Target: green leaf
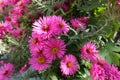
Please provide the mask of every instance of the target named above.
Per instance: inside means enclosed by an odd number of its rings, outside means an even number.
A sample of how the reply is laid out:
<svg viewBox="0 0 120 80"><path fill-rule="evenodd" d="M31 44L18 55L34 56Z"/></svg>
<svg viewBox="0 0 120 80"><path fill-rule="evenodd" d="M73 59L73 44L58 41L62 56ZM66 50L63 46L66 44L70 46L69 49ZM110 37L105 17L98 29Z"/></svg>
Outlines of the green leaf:
<svg viewBox="0 0 120 80"><path fill-rule="evenodd" d="M58 80L56 76L54 75L52 75L51 78L51 80Z"/></svg>
<svg viewBox="0 0 120 80"><path fill-rule="evenodd" d="M104 58L110 63L115 65L118 66L120 65L120 53L119 55L120 50L120 46L116 46L115 44L111 43L107 43L105 47L100 48L100 56Z"/></svg>

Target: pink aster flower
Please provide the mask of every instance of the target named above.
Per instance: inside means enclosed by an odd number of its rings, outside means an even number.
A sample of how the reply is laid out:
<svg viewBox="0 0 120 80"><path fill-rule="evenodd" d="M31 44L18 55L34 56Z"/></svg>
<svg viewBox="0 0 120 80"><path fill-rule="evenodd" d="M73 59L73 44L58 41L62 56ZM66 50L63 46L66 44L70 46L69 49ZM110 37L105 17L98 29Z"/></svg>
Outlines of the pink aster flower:
<svg viewBox="0 0 120 80"><path fill-rule="evenodd" d="M18 29L14 29L9 33L15 38L19 38L23 37L24 34L25 36L25 30L24 30L20 28L16 28Z"/></svg>
<svg viewBox="0 0 120 80"><path fill-rule="evenodd" d="M19 17L15 15L13 15L10 17L11 21L10 19L11 24L15 27L19 27L20 25L19 21Z"/></svg>
<svg viewBox="0 0 120 80"><path fill-rule="evenodd" d="M4 65L0 67L0 80L3 80L10 79L10 77L12 74L13 68L13 64L9 63L5 63Z"/></svg>
<svg viewBox="0 0 120 80"><path fill-rule="evenodd" d="M90 73L92 76L92 80L105 80L105 72L104 67L103 69L100 65L96 64L92 64L91 67Z"/></svg>
<svg viewBox="0 0 120 80"><path fill-rule="evenodd" d="M44 47L40 45L35 48L34 49L30 48L31 56L33 57L37 57L41 55L42 54L43 54Z"/></svg>
<svg viewBox="0 0 120 80"><path fill-rule="evenodd" d="M35 32L39 34L41 34L42 37L48 38L52 36L52 35L56 35L54 34L55 32L56 31L54 26L57 24L52 22L54 22L54 20L51 16L47 16L47 17L40 18L38 21L34 22L33 27L33 32Z"/></svg>
<svg viewBox="0 0 120 80"><path fill-rule="evenodd" d="M41 38L41 35L34 32L33 32L31 37L30 38L28 42L29 42L30 51L33 53L36 51L36 48L42 48L44 45L46 41L45 40L42 36Z"/></svg>
<svg viewBox="0 0 120 80"><path fill-rule="evenodd" d="M9 13L13 16L16 16L18 18L22 16L23 12L23 7L19 6L17 7L15 7L10 10L9 9Z"/></svg>
<svg viewBox="0 0 120 80"><path fill-rule="evenodd" d="M56 27L57 28L56 31L57 29L56 34L58 35L63 34L61 33L67 34L67 33L69 30L69 26L64 19L63 20L61 16L52 16L56 19L54 20L55 22L56 24L57 22Z"/></svg>
<svg viewBox="0 0 120 80"><path fill-rule="evenodd" d="M6 32L10 32L13 28L13 27L10 22L5 21L3 24L4 27Z"/></svg>
<svg viewBox="0 0 120 80"><path fill-rule="evenodd" d="M71 54L67 54L69 55L65 55L61 61L60 63L60 67L62 74L66 76L73 75L77 72L78 68L78 64L77 60L75 56Z"/></svg>
<svg viewBox="0 0 120 80"><path fill-rule="evenodd" d="M66 50L66 46L64 42L65 41L63 41L60 39L54 39L52 38L47 41L49 42L46 42L46 46L44 48L44 52L42 53L48 56L50 56L54 61L58 56L58 58L62 58L63 57Z"/></svg>
<svg viewBox="0 0 120 80"><path fill-rule="evenodd" d="M88 42L82 46L81 51L81 55L82 59L92 60L90 61L94 62L96 58L96 55L100 52L97 50L97 46L93 43L89 41L90 42Z"/></svg>
<svg viewBox="0 0 120 80"><path fill-rule="evenodd" d="M52 60L49 56L43 55L39 55L41 56L35 57L30 58L29 63L33 69L34 68L36 70L44 70L50 67L52 62Z"/></svg>
<svg viewBox="0 0 120 80"><path fill-rule="evenodd" d="M82 17L80 18L75 18L70 20L71 24L74 28L75 29L84 29L85 31L86 27L86 23L88 22L88 18L86 17Z"/></svg>
<svg viewBox="0 0 120 80"><path fill-rule="evenodd" d="M116 67L113 65L109 65L111 64L105 66L107 67L104 67L106 76L106 80L120 80L120 72L117 67Z"/></svg>

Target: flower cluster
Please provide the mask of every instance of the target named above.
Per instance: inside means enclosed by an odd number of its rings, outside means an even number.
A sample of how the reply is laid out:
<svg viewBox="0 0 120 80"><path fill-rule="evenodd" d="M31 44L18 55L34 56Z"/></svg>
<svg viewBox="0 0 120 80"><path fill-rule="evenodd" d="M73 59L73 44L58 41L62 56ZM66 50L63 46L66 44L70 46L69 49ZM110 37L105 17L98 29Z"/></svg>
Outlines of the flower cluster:
<svg viewBox="0 0 120 80"><path fill-rule="evenodd" d="M3 16L4 14L3 18L4 16L4 22L0 22L0 38L4 38L5 34L8 33L12 35L12 36L16 38L20 38L23 34L24 31L21 27L19 20L27 10L25 7L26 5L30 3L30 1L28 0L0 0L0 11Z"/></svg>
<svg viewBox="0 0 120 80"><path fill-rule="evenodd" d="M106 60L105 62L105 60L98 57L99 51L98 52L97 48L95 44L91 42L87 42L81 49L81 54L82 58L92 62L91 67L90 73L92 76L92 80L100 80L98 79L103 80L119 80L120 78L120 71L118 71L118 69L113 65L108 64Z"/></svg>
<svg viewBox="0 0 120 80"><path fill-rule="evenodd" d="M29 63L31 66L32 67L36 70L44 70L51 67L52 62L57 59L57 58L61 60L60 65L61 73L62 71L63 75L71 75L75 74L75 73L78 69L78 64L77 60L75 56L71 54L66 54L66 45L64 41L61 39L57 37L63 34L67 34L69 30L69 27L65 20L60 16L48 16L46 17L40 18L39 20L33 23L33 32L31 37L29 41L29 46L31 54L31 58L29 59Z"/></svg>

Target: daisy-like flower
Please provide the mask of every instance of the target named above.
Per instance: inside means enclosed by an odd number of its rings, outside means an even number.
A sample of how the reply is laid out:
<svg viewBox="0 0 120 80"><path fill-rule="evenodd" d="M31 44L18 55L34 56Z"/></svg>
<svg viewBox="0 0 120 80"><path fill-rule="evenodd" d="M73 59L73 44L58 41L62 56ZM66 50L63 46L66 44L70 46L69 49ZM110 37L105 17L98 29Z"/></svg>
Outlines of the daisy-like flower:
<svg viewBox="0 0 120 80"><path fill-rule="evenodd" d="M66 76L73 75L77 72L78 68L78 64L77 60L75 56L71 54L67 54L69 55L65 55L61 61L60 63L60 67L62 74Z"/></svg>
<svg viewBox="0 0 120 80"><path fill-rule="evenodd" d="M13 37L17 38L21 38L24 34L25 36L25 30L24 30L20 28L16 28L18 29L13 29L10 33Z"/></svg>
<svg viewBox="0 0 120 80"><path fill-rule="evenodd" d="M55 21L54 19L55 23L58 23L56 24L57 32L56 30L57 35L63 34L61 33L67 34L68 30L69 32L69 27L65 20L61 18L63 17L60 16L52 16L55 17Z"/></svg>
<svg viewBox="0 0 120 80"><path fill-rule="evenodd" d="M12 8L14 9L9 10L9 12L12 16L16 16L17 18L17 19L23 15L23 7L19 6L17 7Z"/></svg>
<svg viewBox="0 0 120 80"><path fill-rule="evenodd" d="M29 46L31 51L34 52L34 49L37 48L44 46L45 40L45 39L38 34L34 32L33 32L31 37L30 38L28 42L29 42Z"/></svg>
<svg viewBox="0 0 120 80"><path fill-rule="evenodd" d="M88 22L88 18L86 17L82 17L80 18L74 18L70 20L71 24L72 25L74 29L84 29L85 31L86 27L86 23Z"/></svg>
<svg viewBox="0 0 120 80"><path fill-rule="evenodd" d="M46 56L50 56L54 61L58 56L58 58L62 58L63 57L66 50L66 46L64 42L65 41L63 41L60 39L54 39L53 38L49 39L46 43L46 45L45 45L43 54L48 55Z"/></svg>
<svg viewBox="0 0 120 80"><path fill-rule="evenodd" d="M30 50L32 58L33 57L37 57L43 54L44 47L42 46L38 46L34 49L32 49Z"/></svg>
<svg viewBox="0 0 120 80"><path fill-rule="evenodd" d="M93 43L89 41L90 42L88 42L82 46L81 51L81 55L82 59L92 60L90 61L94 62L96 58L96 57L99 52L97 49L97 46Z"/></svg>
<svg viewBox="0 0 120 80"><path fill-rule="evenodd" d="M35 57L30 58L29 63L33 69L34 68L36 70L44 70L50 67L52 62L52 60L49 56L43 55L39 55L41 56Z"/></svg>
<svg viewBox="0 0 120 80"><path fill-rule="evenodd" d="M4 65L0 67L0 80L3 80L10 79L11 74L12 76L13 64L9 63L5 63Z"/></svg>
<svg viewBox="0 0 120 80"><path fill-rule="evenodd" d="M92 80L105 80L105 72L104 67L103 69L100 65L96 64L92 64L91 67L90 73L92 76Z"/></svg>
<svg viewBox="0 0 120 80"><path fill-rule="evenodd" d="M56 30L55 29L57 28L53 27L57 24L55 22L54 24L54 20L53 17L49 16L41 18L37 21L35 23L34 21L33 28L33 32L35 32L39 34L43 37L48 38L52 36L52 35L56 35L54 34Z"/></svg>
<svg viewBox="0 0 120 80"><path fill-rule="evenodd" d="M111 64L105 66L107 67L104 67L106 76L106 80L120 80L120 72L117 67L116 67L113 65L109 65Z"/></svg>

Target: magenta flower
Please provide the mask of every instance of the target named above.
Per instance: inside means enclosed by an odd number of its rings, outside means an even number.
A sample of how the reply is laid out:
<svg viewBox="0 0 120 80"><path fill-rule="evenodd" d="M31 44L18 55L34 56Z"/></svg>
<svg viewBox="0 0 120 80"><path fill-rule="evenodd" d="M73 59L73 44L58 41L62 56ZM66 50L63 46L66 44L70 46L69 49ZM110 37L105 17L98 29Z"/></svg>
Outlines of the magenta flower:
<svg viewBox="0 0 120 80"><path fill-rule="evenodd" d="M12 74L13 68L13 64L9 63L5 63L4 65L0 67L0 80L3 80L10 79L10 77Z"/></svg>
<svg viewBox="0 0 120 80"><path fill-rule="evenodd" d="M33 52L37 50L35 49L41 47L41 49L44 45L45 41L45 39L38 34L34 32L33 32L31 37L30 38L28 42L29 42L30 51Z"/></svg>
<svg viewBox="0 0 120 80"><path fill-rule="evenodd" d="M61 16L53 16L53 20L55 17L55 21L54 19L55 23L57 23L56 27L57 29L56 28L57 32L56 30L57 35L63 34L61 33L67 34L67 33L69 30L69 26L64 19L63 20Z"/></svg>
<svg viewBox="0 0 120 80"><path fill-rule="evenodd" d="M23 37L24 34L25 36L25 30L24 30L20 28L16 28L18 29L14 29L9 33L15 38L19 38Z"/></svg>
<svg viewBox="0 0 120 80"><path fill-rule="evenodd" d="M71 24L74 29L81 29L79 30L84 29L85 31L86 27L86 23L88 22L88 18L86 17L83 17L79 18L74 18L70 20Z"/></svg>
<svg viewBox="0 0 120 80"><path fill-rule="evenodd" d="M66 50L66 46L64 42L65 41L63 41L60 39L52 39L54 38L49 39L46 43L46 46L44 48L44 52L42 53L48 56L50 56L54 61L58 56L58 58L62 58L63 57Z"/></svg>
<svg viewBox="0 0 120 80"><path fill-rule="evenodd" d="M78 68L78 64L77 60L75 56L71 54L67 54L69 55L65 55L61 61L60 63L60 67L62 74L68 76L69 75L73 75L77 72Z"/></svg>
<svg viewBox="0 0 120 80"><path fill-rule="evenodd" d="M81 55L82 59L85 59L90 60L94 62L96 58L96 55L100 52L97 50L97 46L93 43L89 41L90 42L88 42L82 46L81 51Z"/></svg>
<svg viewBox="0 0 120 80"><path fill-rule="evenodd" d="M100 65L96 64L92 64L91 67L90 73L92 76L92 80L105 80L105 72L104 67L103 69Z"/></svg>
<svg viewBox="0 0 120 80"><path fill-rule="evenodd" d="M56 30L55 29L57 28L53 27L57 24L53 22L55 21L54 20L51 16L47 16L47 17L40 18L38 21L34 22L33 27L33 32L35 32L39 34L43 37L48 38L52 36L52 35L56 35L54 34Z"/></svg>
<svg viewBox="0 0 120 80"><path fill-rule="evenodd" d="M19 6L15 7L10 10L9 9L9 13L13 16L16 16L17 19L22 16L23 12L23 7Z"/></svg>
<svg viewBox="0 0 120 80"><path fill-rule="evenodd" d="M43 55L39 55L41 56L35 57L30 58L29 63L33 69L38 70L44 70L50 67L52 62L52 60L49 56Z"/></svg>
<svg viewBox="0 0 120 80"><path fill-rule="evenodd" d="M113 65L109 65L111 64L105 66L107 67L104 67L106 76L106 78L108 80L120 80L120 72L117 67L116 67Z"/></svg>
<svg viewBox="0 0 120 80"><path fill-rule="evenodd" d="M43 54L43 50L44 50L43 46L37 46L37 47L33 49L31 48L30 50L32 58L33 57L37 57Z"/></svg>

